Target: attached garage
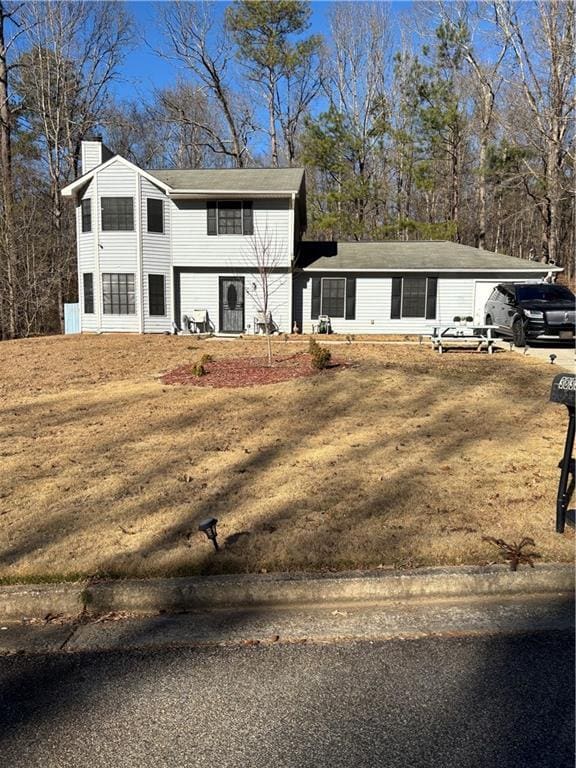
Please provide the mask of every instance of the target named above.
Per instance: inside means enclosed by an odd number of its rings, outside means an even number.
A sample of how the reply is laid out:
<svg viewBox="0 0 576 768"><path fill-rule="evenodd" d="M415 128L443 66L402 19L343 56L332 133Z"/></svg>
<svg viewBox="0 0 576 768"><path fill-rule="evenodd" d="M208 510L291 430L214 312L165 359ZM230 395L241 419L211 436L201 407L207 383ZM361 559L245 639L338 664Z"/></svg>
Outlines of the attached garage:
<svg viewBox="0 0 576 768"><path fill-rule="evenodd" d="M541 280L551 271L561 271L555 267L519 259L449 242L414 242L344 243L302 242L294 281L294 319L305 333L312 331L321 315L329 316L333 332L341 333L383 334L406 333L428 333L433 325L451 323L455 316L472 316L476 322L483 322L484 303L496 284L507 281Z"/></svg>

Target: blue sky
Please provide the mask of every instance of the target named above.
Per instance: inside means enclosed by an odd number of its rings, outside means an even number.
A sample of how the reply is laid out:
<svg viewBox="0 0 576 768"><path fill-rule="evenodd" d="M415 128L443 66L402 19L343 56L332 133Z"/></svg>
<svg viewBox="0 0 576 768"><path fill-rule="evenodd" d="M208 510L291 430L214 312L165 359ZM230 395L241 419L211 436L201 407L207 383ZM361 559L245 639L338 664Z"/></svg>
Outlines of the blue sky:
<svg viewBox="0 0 576 768"><path fill-rule="evenodd" d="M136 96L146 100L154 89L168 85L175 80L175 65L171 62L166 61L154 53L151 47L161 48L162 38L156 27L155 17L156 13L156 3L137 0L128 4L128 9L132 14L138 26L138 40L135 47L127 56L121 71L121 79L114 88L115 93L119 98L132 99ZM327 17L331 2L311 2L312 12L310 33L326 34L328 27ZM390 6L393 15L406 10L412 5L412 0L401 2L395 1L386 3ZM221 2L217 5L224 11L228 3ZM356 2L360 12L362 2ZM146 38L148 45L142 41L142 35Z"/></svg>

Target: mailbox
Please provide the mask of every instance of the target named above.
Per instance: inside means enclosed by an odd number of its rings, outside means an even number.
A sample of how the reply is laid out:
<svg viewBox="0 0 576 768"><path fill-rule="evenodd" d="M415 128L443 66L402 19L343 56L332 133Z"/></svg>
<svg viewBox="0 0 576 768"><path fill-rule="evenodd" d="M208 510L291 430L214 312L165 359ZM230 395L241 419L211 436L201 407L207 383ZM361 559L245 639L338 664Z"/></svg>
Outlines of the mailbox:
<svg viewBox="0 0 576 768"><path fill-rule="evenodd" d="M559 464L561 472L557 496L556 515L556 530L559 534L564 532L567 511L575 486L575 460L572 456L575 436L576 378L576 374L558 374L553 381L549 401L565 405L568 411L568 426L563 457Z"/></svg>

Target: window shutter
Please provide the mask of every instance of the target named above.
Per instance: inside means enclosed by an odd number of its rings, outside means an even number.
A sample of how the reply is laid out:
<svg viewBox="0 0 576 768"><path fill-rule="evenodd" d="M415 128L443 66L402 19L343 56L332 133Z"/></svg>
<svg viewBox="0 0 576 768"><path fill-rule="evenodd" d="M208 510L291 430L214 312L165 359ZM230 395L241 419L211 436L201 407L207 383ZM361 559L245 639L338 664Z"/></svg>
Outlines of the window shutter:
<svg viewBox="0 0 576 768"><path fill-rule="evenodd" d="M402 278L394 277L392 280L391 314L391 319L400 319L401 315L401 300Z"/></svg>
<svg viewBox="0 0 576 768"><path fill-rule="evenodd" d="M426 314L426 319L436 319L437 290L437 278L432 278L428 277L427 282Z"/></svg>
<svg viewBox="0 0 576 768"><path fill-rule="evenodd" d="M355 320L356 291L356 277L348 277L346 280L346 302L345 319L350 320Z"/></svg>
<svg viewBox="0 0 576 768"><path fill-rule="evenodd" d="M321 278L312 278L312 289L311 312L311 319L318 319L320 313L321 293Z"/></svg>
<svg viewBox="0 0 576 768"><path fill-rule="evenodd" d="M243 201L243 235L254 235L253 216L253 209L251 201Z"/></svg>
<svg viewBox="0 0 576 768"><path fill-rule="evenodd" d="M207 235L217 235L217 206L216 201L207 201Z"/></svg>

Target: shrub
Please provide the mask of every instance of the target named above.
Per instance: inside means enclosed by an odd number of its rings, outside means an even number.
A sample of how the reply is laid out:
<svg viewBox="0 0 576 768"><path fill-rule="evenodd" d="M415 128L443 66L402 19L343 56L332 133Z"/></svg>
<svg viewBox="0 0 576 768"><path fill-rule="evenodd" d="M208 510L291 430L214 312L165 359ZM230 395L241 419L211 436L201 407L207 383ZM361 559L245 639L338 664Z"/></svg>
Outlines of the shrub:
<svg viewBox="0 0 576 768"><path fill-rule="evenodd" d="M317 350L319 349L319 345L313 337L312 336L309 340L309 345L308 350L309 354L314 355Z"/></svg>
<svg viewBox="0 0 576 768"><path fill-rule="evenodd" d="M213 357L210 353L205 353L201 356L200 360L200 364L203 365L213 362Z"/></svg>
<svg viewBox="0 0 576 768"><path fill-rule="evenodd" d="M192 375L199 377L203 376L207 373L202 362L198 362L194 364L193 364L191 368L191 371Z"/></svg>
<svg viewBox="0 0 576 768"><path fill-rule="evenodd" d="M316 344L316 349L311 353L312 357L312 363L313 367L319 370L325 369L329 365L331 358L331 354L329 350Z"/></svg>

